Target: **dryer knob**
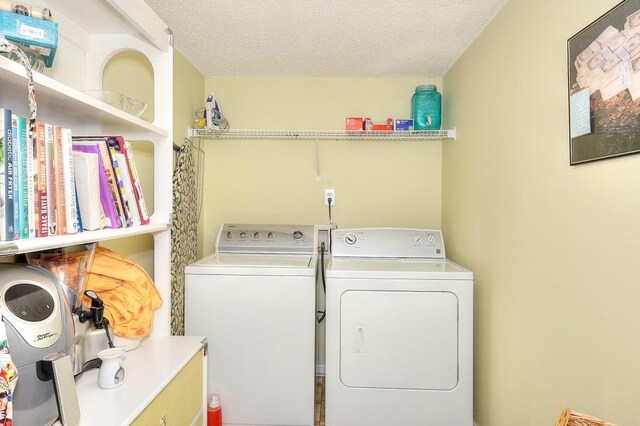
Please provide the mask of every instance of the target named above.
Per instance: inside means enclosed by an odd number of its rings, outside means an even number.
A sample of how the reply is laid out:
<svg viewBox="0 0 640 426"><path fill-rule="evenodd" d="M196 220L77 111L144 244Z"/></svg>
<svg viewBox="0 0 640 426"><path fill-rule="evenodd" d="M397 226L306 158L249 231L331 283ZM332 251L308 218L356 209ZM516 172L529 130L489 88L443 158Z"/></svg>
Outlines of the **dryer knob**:
<svg viewBox="0 0 640 426"><path fill-rule="evenodd" d="M345 235L344 240L346 244L352 246L356 244L357 240L357 236L353 233L349 233Z"/></svg>
<svg viewBox="0 0 640 426"><path fill-rule="evenodd" d="M239 235L241 239L247 238L245 237L247 236L246 232L241 232Z"/></svg>
<svg viewBox="0 0 640 426"><path fill-rule="evenodd" d="M294 240L298 240L302 239L303 235L304 234L300 231L295 231L293 234L293 238Z"/></svg>

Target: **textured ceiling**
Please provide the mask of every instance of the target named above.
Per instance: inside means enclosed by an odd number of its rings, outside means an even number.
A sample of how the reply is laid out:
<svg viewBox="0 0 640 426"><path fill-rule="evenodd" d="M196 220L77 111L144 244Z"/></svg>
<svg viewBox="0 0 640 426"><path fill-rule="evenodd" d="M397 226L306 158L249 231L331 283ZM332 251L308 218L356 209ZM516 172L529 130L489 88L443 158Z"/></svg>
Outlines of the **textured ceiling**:
<svg viewBox="0 0 640 426"><path fill-rule="evenodd" d="M238 76L257 75L280 76L443 76L504 5L507 0L402 0L396 1L378 0L145 0L174 32L174 46L206 76Z"/></svg>

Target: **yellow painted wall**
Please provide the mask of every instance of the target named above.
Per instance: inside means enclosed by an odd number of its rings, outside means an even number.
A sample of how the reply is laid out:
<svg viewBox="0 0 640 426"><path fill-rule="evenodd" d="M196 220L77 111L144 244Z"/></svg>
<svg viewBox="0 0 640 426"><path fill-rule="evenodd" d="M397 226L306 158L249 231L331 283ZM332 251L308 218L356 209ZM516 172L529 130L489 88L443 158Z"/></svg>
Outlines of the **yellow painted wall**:
<svg viewBox="0 0 640 426"><path fill-rule="evenodd" d="M322 141L318 143L320 180L316 173L316 147L313 141L209 140L203 142L206 154L204 198L204 254L213 252L218 226L226 222L327 224L328 214L324 201L324 188L336 189L336 204L333 210L333 216L339 227L393 226L440 227L441 155L441 142L355 141ZM329 78L278 77L211 77L206 79L206 91L214 90L222 111L234 129L310 129L343 130L346 116L368 116L375 120L383 120L389 117L406 118L410 116L410 99L417 85L427 83L441 84L441 79L404 78Z"/></svg>
<svg viewBox="0 0 640 426"><path fill-rule="evenodd" d="M449 256L474 271L476 280L475 319L475 414L480 426L531 426L552 425L565 405L624 426L639 423L640 343L637 337L640 321L638 310L640 267L637 257L640 238L640 156L631 156L570 167L568 146L567 39L616 4L617 0L585 1L511 0L444 78L447 95L445 123L458 129L458 140L443 144L442 222Z"/></svg>

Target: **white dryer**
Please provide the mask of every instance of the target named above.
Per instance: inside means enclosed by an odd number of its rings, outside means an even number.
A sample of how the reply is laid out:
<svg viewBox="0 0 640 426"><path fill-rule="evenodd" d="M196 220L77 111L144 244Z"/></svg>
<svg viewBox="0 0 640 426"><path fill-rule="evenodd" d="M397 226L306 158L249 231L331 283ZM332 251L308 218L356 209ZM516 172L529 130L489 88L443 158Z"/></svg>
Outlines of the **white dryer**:
<svg viewBox="0 0 640 426"><path fill-rule="evenodd" d="M473 277L472 272L446 259L442 233L435 230L372 228L335 231L332 241L332 257L326 272L326 374L325 417L327 426L390 426L473 426Z"/></svg>
<svg viewBox="0 0 640 426"><path fill-rule="evenodd" d="M242 225L226 224L220 228L216 245L217 253L185 267L185 332L189 335L202 335L208 338L208 392L220 394L224 425L314 425L315 324L315 305L316 233L313 226L279 225Z"/></svg>

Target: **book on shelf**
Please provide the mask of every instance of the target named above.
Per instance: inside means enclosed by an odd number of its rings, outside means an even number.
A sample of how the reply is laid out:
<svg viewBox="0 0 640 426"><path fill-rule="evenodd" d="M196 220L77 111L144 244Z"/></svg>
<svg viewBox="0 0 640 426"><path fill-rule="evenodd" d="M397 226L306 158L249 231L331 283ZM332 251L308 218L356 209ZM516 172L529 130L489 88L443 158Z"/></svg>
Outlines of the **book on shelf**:
<svg viewBox="0 0 640 426"><path fill-rule="evenodd" d="M66 200L65 201L65 210L66 216L65 220L66 224L66 234L73 234L79 232L78 216L74 166L72 152L72 134L70 129L64 128L62 130L63 156L64 178Z"/></svg>
<svg viewBox="0 0 640 426"><path fill-rule="evenodd" d="M28 238L32 238L36 237L36 214L35 207L36 199L35 194L37 191L37 178L36 174L37 158L37 147L36 149L37 138L29 132L28 126L29 122L25 118L27 127L26 145L27 189L27 209L28 231Z"/></svg>
<svg viewBox="0 0 640 426"><path fill-rule="evenodd" d="M105 216L107 219L107 223L106 227L113 228L119 228L124 226L125 222L124 216L121 205L118 188L115 179L113 169L106 145L99 140L93 139L86 139L74 137L73 144L73 149L77 151L92 153L98 154L99 160L98 164L100 181L100 194L101 202Z"/></svg>
<svg viewBox="0 0 640 426"><path fill-rule="evenodd" d="M35 195L36 227L36 233L38 237L45 237L49 235L48 216L47 172L46 145L46 131L44 122L36 121L36 153L37 165L36 169L37 185L37 191Z"/></svg>
<svg viewBox="0 0 640 426"><path fill-rule="evenodd" d="M14 184L13 161L13 144L12 129L11 110L7 109L0 109L0 172L2 175L0 179L0 241L8 241L13 240L14 236L13 209L14 198L13 189Z"/></svg>
<svg viewBox="0 0 640 426"><path fill-rule="evenodd" d="M105 161L102 157L97 141L76 140L74 137L73 146L73 150L78 152L91 153L96 155L98 159L99 194L102 207L106 221L105 227L110 228L118 228L122 226L115 199L117 195L112 189L105 167ZM108 158L106 161L110 161Z"/></svg>
<svg viewBox="0 0 640 426"><path fill-rule="evenodd" d="M63 153L62 128L58 126L54 126L54 181L56 204L56 218L57 234L62 235L66 234L66 209L65 202L67 198L65 191L66 187L64 183L64 160Z"/></svg>
<svg viewBox="0 0 640 426"><path fill-rule="evenodd" d="M52 236L57 235L57 218L55 185L54 160L55 141L54 134L54 126L45 122L44 126L45 130L45 142L46 182L47 206L47 227L48 225L47 235Z"/></svg>
<svg viewBox="0 0 640 426"><path fill-rule="evenodd" d="M133 187L129 173L126 159L124 154L113 152L112 157L114 164L117 166L121 176L123 186L122 189L123 199L126 207L126 211L128 211L132 222L132 226L136 226L141 225L141 222L135 197Z"/></svg>
<svg viewBox="0 0 640 426"><path fill-rule="evenodd" d="M146 204L144 207L144 215L141 214L140 203L144 203L144 198L133 158L130 161L127 155L126 144L122 136L76 136L73 141L84 141L84 143L91 141L97 143L100 148L102 154L102 158L108 158L109 160L105 166L107 170L107 175L111 178L112 186L115 182L115 187L117 194L116 201L119 200L118 209L122 218L124 218L123 226L133 226L149 223L149 219L146 209ZM134 174L129 163L133 163ZM109 173L109 166L111 166L112 173Z"/></svg>
<svg viewBox="0 0 640 426"><path fill-rule="evenodd" d="M132 195L132 199L129 203L131 214L135 224L149 224L149 218L139 178L133 157L133 151L129 142L125 141L122 136L112 136L106 138L113 161L114 155L118 154L118 162L128 198Z"/></svg>
<svg viewBox="0 0 640 426"><path fill-rule="evenodd" d="M77 216L77 211L72 150L72 138L70 129L65 128L58 126L54 126L54 139L55 143L54 158L54 167L56 194L57 231L59 235L74 234L79 231Z"/></svg>
<svg viewBox="0 0 640 426"><path fill-rule="evenodd" d="M141 224L148 224L150 220L146 203L143 193L141 184L134 158L133 150L129 141L124 141L124 149L127 162L129 168L129 172L132 182L134 193L140 216Z"/></svg>
<svg viewBox="0 0 640 426"><path fill-rule="evenodd" d="M79 210L83 228L87 230L98 230L103 228L106 221L101 202L100 181L98 164L100 160L97 153L90 153L73 150L73 157Z"/></svg>
<svg viewBox="0 0 640 426"><path fill-rule="evenodd" d="M21 239L29 239L29 183L32 182L29 173L30 167L27 165L31 164L28 155L30 151L28 148L29 143L27 135L27 125L26 118L17 116L17 130L18 150L19 154L18 161L18 170L20 190L20 196L18 200L19 212L19 231Z"/></svg>
<svg viewBox="0 0 640 426"><path fill-rule="evenodd" d="M13 210L14 233L13 240L20 240L20 217L19 213L20 209L21 189L21 174L20 151L18 131L18 119L16 115L12 113L11 118L12 133L13 147L13 162L14 184L13 191L14 189Z"/></svg>
<svg viewBox="0 0 640 426"><path fill-rule="evenodd" d="M129 203L128 191L130 190L130 185L127 187L124 175L124 170L127 166L124 160L112 146L113 140L112 138L108 138L106 142L108 147L114 172L120 193L121 198L126 221L128 227L140 222L135 220L135 216L137 215L137 207Z"/></svg>

